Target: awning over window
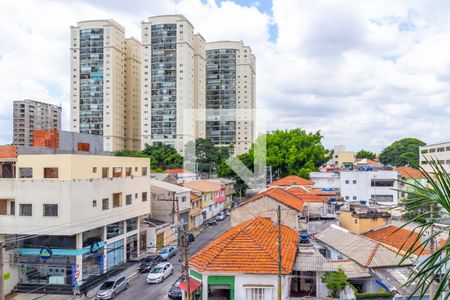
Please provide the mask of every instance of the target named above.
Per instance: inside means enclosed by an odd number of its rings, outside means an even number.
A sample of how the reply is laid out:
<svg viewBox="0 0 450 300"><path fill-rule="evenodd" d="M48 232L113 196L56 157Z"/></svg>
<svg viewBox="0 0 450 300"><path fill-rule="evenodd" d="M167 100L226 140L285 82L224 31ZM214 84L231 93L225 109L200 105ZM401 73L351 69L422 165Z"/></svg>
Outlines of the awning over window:
<svg viewBox="0 0 450 300"><path fill-rule="evenodd" d="M191 277L190 280L190 294L191 294L197 290L202 284L202 283L196 280ZM179 286L179 288L186 292L187 290L187 285L186 280L183 280Z"/></svg>

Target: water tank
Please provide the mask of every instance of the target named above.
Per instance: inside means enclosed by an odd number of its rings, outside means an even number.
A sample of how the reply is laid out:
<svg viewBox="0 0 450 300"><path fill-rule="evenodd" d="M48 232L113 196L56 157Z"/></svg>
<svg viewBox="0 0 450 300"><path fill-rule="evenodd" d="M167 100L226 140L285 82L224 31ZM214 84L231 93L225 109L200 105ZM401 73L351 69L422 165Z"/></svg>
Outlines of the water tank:
<svg viewBox="0 0 450 300"><path fill-rule="evenodd" d="M308 243L310 238L310 235L305 231L303 232L301 232L300 237L300 243Z"/></svg>

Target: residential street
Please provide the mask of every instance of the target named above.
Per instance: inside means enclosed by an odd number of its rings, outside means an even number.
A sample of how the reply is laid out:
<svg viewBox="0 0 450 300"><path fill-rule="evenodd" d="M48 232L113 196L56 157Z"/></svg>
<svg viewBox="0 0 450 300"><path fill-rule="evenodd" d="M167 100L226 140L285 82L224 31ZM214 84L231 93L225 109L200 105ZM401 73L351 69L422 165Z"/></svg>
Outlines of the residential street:
<svg viewBox="0 0 450 300"><path fill-rule="evenodd" d="M146 283L146 279L147 273L139 274L133 277L130 282L130 288L117 296L117 300L134 300L141 299L158 300L169 299L167 295L170 288L173 283L180 274L181 272L179 258L179 250L177 255L170 260L170 262L174 267L174 274L160 284L156 284L150 285ZM189 253L191 256L229 228L230 221L230 217L229 217L223 221L219 221L215 226L208 227L201 232L190 246ZM137 271L137 265L133 266Z"/></svg>

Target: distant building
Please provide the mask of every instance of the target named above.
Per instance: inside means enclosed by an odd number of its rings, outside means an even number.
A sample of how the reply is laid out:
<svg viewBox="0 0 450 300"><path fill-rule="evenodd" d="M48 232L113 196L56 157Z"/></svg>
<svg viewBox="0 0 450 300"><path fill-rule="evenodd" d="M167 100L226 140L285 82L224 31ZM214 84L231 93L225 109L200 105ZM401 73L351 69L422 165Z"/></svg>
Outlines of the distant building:
<svg viewBox="0 0 450 300"><path fill-rule="evenodd" d="M31 146L33 143L33 132L35 129L44 130L57 130L61 129L61 114L62 110L61 106L26 99L19 101L14 101L13 110L13 144L21 146Z"/></svg>
<svg viewBox="0 0 450 300"><path fill-rule="evenodd" d="M343 145L336 145L334 148L334 152L332 161L335 167L338 168L348 168L353 166L356 158L356 152L348 151L345 150L345 146Z"/></svg>
<svg viewBox="0 0 450 300"><path fill-rule="evenodd" d="M445 141L445 142L427 145L425 146L421 146L419 150L420 154L420 166L426 170L427 172L431 172L433 170L429 164L429 160L435 160L439 162L449 174L450 172L450 141Z"/></svg>
<svg viewBox="0 0 450 300"><path fill-rule="evenodd" d="M197 181L199 178L200 177L196 174L187 170L180 168L176 169L168 169L164 171L164 173L173 175L176 179L176 183L179 184L185 183L188 182Z"/></svg>
<svg viewBox="0 0 450 300"><path fill-rule="evenodd" d="M357 203L351 203L346 207L340 210L339 216L340 226L356 234L362 234L372 230L378 228L385 226L389 224L391 219L391 215L386 208L377 207L375 206L361 205Z"/></svg>
<svg viewBox="0 0 450 300"><path fill-rule="evenodd" d="M192 190L196 194L201 196L201 204L202 218L202 222L208 220L217 215L220 211L224 210L225 196L225 188L220 184L215 183L204 180L200 180L196 181L192 181L183 183L182 186L186 187Z"/></svg>
<svg viewBox="0 0 450 300"><path fill-rule="evenodd" d="M408 195L408 192L413 192L416 185L420 185L427 186L427 181L424 175L419 170L406 166L396 168L397 173L398 171L400 182L398 183L400 191L399 194L399 200L402 201L406 199Z"/></svg>

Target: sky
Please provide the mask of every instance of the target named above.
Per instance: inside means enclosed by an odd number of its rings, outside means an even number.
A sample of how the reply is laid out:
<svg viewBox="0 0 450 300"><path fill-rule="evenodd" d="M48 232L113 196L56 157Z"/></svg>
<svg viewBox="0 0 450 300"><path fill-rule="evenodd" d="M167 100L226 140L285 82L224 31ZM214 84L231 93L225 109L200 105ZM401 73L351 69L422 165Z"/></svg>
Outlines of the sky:
<svg viewBox="0 0 450 300"><path fill-rule="evenodd" d="M69 44L70 26L82 20L97 19L114 19L126 28L126 35L140 39L140 22L150 16L161 14L184 14L207 41L222 40L242 40L253 49L257 63L256 72L257 108L262 109L257 118L267 130L301 128L311 132L321 131L326 148L343 143L350 150L366 149L378 152L396 140L407 137L416 137L428 143L438 142L450 139L450 1L381 0L377 1L361 0L243 0L227 1L215 0L74 0L68 1L46 0L1 0L0 5L0 144L12 143L12 100L31 99L63 105L63 129L69 128Z"/></svg>

